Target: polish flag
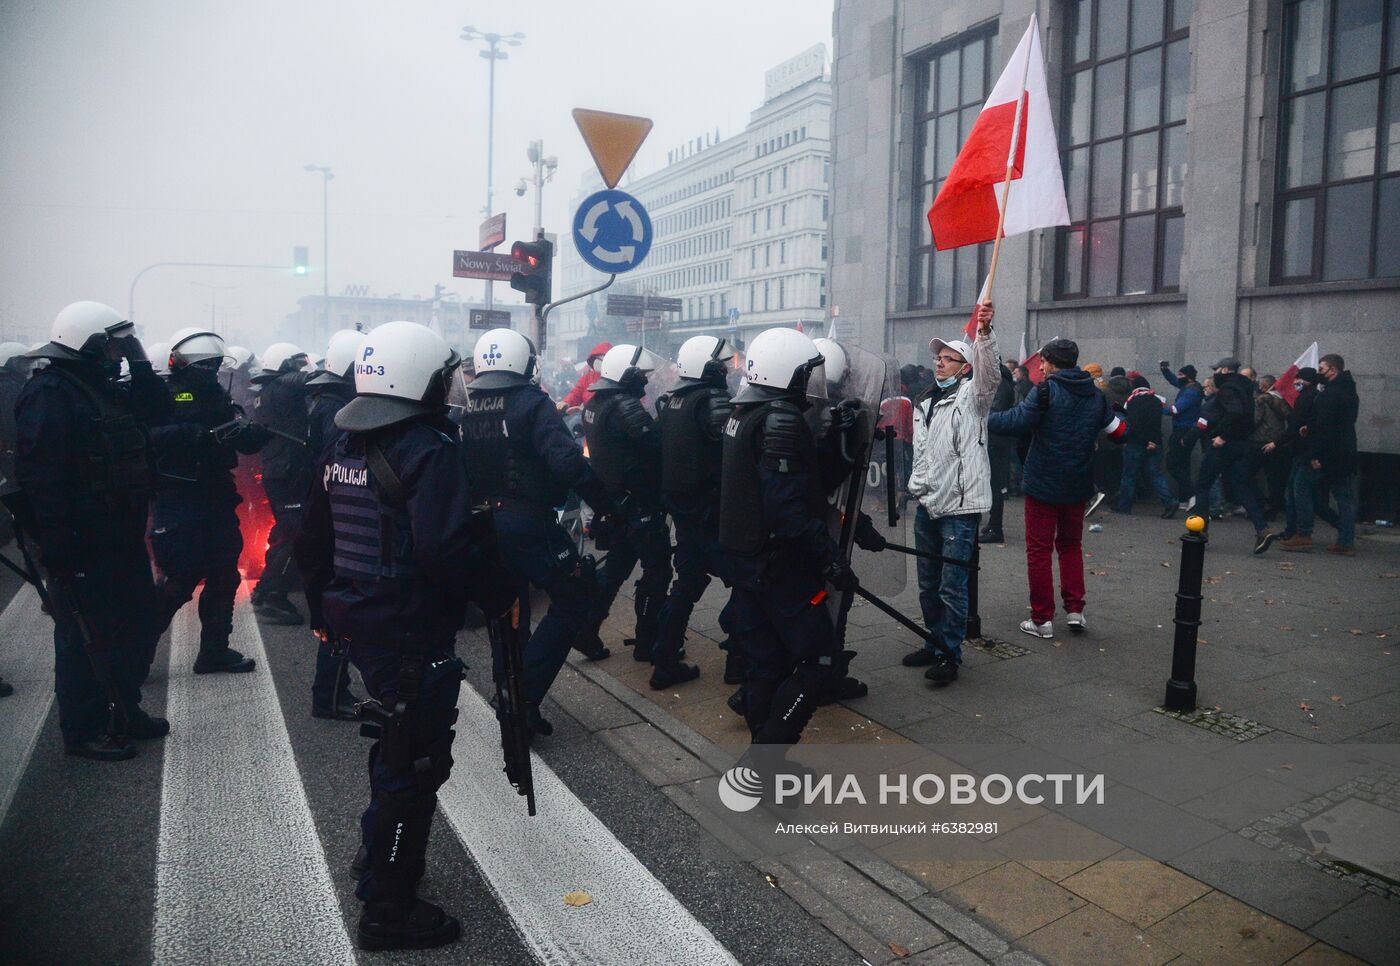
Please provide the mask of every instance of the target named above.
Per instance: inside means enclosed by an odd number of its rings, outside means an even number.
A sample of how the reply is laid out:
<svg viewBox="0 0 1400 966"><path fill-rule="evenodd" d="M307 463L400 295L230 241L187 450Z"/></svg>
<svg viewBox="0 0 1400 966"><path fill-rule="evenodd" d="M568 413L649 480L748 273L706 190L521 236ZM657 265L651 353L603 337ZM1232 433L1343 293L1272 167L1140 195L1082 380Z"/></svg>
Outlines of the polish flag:
<svg viewBox="0 0 1400 966"><path fill-rule="evenodd" d="M1002 235L1006 237L1035 229L1070 224L1036 16L1032 15L1028 28L991 93L927 215L938 251L994 240L997 235L1003 184L1011 173Z"/></svg>
<svg viewBox="0 0 1400 966"><path fill-rule="evenodd" d="M1019 365L1024 365L1027 358L1027 334L1024 329L1020 339L1019 352L1017 357Z"/></svg>
<svg viewBox="0 0 1400 966"><path fill-rule="evenodd" d="M1040 368L1041 357L1039 350L1027 359L1021 363L1027 370L1029 378L1033 384L1040 384L1046 379Z"/></svg>
<svg viewBox="0 0 1400 966"><path fill-rule="evenodd" d="M1298 393L1295 387L1295 381L1299 370L1306 367L1317 368L1319 360L1319 345L1315 341L1295 362L1278 377L1275 388L1278 392L1291 406L1295 403Z"/></svg>

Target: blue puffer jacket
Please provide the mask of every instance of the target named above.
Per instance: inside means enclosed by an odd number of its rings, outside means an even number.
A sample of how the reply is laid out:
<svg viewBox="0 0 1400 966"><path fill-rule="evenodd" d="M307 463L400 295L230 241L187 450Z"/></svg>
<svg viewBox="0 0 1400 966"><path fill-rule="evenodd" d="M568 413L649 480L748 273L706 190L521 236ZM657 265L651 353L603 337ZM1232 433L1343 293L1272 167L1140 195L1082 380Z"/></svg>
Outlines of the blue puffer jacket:
<svg viewBox="0 0 1400 966"><path fill-rule="evenodd" d="M1093 495L1092 462L1096 442L1101 432L1122 443L1128 425L1115 416L1110 405L1089 374L1076 367L1055 372L1014 409L988 415L988 427L992 433L1032 437L1024 464L1023 493L1043 502L1057 504L1083 503ZM1048 405L1042 404L1042 393L1049 393Z"/></svg>

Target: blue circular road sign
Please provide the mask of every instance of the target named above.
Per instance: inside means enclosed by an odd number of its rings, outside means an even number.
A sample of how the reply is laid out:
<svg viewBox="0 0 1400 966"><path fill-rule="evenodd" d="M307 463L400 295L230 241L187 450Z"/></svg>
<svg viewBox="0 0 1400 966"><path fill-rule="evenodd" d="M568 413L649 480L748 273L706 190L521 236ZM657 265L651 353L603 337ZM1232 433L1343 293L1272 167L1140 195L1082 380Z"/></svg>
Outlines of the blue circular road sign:
<svg viewBox="0 0 1400 966"><path fill-rule="evenodd" d="M584 261L596 270L610 274L630 271L640 265L648 253L652 242L653 230L649 216L639 201L625 192L610 189L600 191L588 197L579 207L573 221L573 239L576 249Z"/></svg>

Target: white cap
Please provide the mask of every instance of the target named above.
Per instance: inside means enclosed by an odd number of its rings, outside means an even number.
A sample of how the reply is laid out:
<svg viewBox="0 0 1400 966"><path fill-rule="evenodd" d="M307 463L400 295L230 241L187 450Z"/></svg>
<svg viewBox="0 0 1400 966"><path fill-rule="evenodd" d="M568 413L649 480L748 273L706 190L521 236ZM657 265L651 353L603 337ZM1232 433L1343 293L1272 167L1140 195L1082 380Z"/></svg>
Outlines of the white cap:
<svg viewBox="0 0 1400 966"><path fill-rule="evenodd" d="M960 340L944 340L935 338L930 341L930 348L936 357L941 348L948 348L962 356L964 362L970 363L972 358L972 350L969 344Z"/></svg>

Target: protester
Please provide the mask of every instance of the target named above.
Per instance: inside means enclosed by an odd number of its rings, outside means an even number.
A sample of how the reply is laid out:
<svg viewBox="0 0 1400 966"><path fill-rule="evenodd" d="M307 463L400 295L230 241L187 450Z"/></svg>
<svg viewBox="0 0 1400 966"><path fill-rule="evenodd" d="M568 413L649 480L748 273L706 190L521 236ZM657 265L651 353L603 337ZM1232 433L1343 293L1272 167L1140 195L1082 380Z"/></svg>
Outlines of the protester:
<svg viewBox="0 0 1400 966"><path fill-rule="evenodd" d="M1174 516L1178 508L1162 469L1161 458L1161 410L1166 400L1152 392L1146 379L1137 372L1130 381L1132 389L1125 406L1126 418L1130 428L1130 435L1123 449L1123 472L1115 511L1125 514L1131 513L1133 501L1139 478L1146 476L1163 506L1162 519L1169 519Z"/></svg>
<svg viewBox="0 0 1400 966"><path fill-rule="evenodd" d="M600 369L602 358L613 346L608 342L599 342L590 352L586 361L586 367L565 397L559 402L558 407L561 412L572 412L580 410L588 398L588 390L600 377Z"/></svg>
<svg viewBox="0 0 1400 966"><path fill-rule="evenodd" d="M1290 467L1288 459L1275 448L1266 450L1268 444L1275 443L1283 436L1291 410L1285 399L1274 389L1275 379L1267 374L1258 380L1258 392L1255 399L1255 425L1250 440L1249 472L1251 479L1262 474L1266 487L1265 516L1271 520L1284 510L1286 485Z"/></svg>
<svg viewBox="0 0 1400 966"><path fill-rule="evenodd" d="M1311 466L1317 473L1316 514L1337 530L1337 542L1327 548L1327 552L1354 557L1356 510L1355 477L1359 465L1355 428L1359 407L1359 400L1354 380L1340 355L1330 354L1321 358L1317 369L1322 382L1307 429ZM1331 510L1330 502L1333 497L1336 501L1336 511Z"/></svg>
<svg viewBox="0 0 1400 966"><path fill-rule="evenodd" d="M1285 494L1285 530L1280 542L1281 549L1291 552L1311 552L1313 547L1315 472L1312 466L1305 429L1310 420L1320 378L1315 368L1305 367L1298 370L1295 383L1296 395L1282 437L1275 443L1267 444L1264 449L1267 454L1276 450L1290 462L1291 468Z"/></svg>
<svg viewBox="0 0 1400 966"><path fill-rule="evenodd" d="M1027 563L1032 615L1019 626L1024 633L1046 639L1053 637L1054 591L1051 555L1052 546L1059 558L1061 594L1070 630L1080 633L1086 629L1084 573L1081 542L1086 503L1094 494L1092 467L1094 447L1101 432L1120 442L1127 432L1127 425L1115 415L1088 373L1078 368L1078 345L1069 339L1056 338L1041 350L1041 368L1046 378L1024 402L1008 412L989 414L989 431L1031 437L1024 461L1024 480Z"/></svg>
<svg viewBox="0 0 1400 966"><path fill-rule="evenodd" d="M1203 389L1197 381L1197 369L1190 365L1183 365L1173 374L1168 361L1159 362L1160 372L1169 384L1178 390L1171 407L1164 407L1164 413L1171 416L1172 428L1167 444L1166 469L1177 485L1177 495L1181 509L1189 509L1194 499L1194 488L1191 477L1191 447L1187 445L1188 438L1194 438L1192 434L1203 402Z"/></svg>
<svg viewBox="0 0 1400 966"><path fill-rule="evenodd" d="M1278 537L1265 520L1253 483L1249 478L1249 440L1254 428L1254 385L1239 372L1240 362L1232 357L1224 357L1215 364L1216 404L1212 413L1198 418L1197 426L1202 438L1210 440L1197 477L1196 495L1197 505L1209 502L1211 491L1217 480L1224 480L1245 510L1256 532L1253 554L1263 554Z"/></svg>
<svg viewBox="0 0 1400 966"><path fill-rule="evenodd" d="M961 341L932 340L930 346L936 357L935 382L920 399L914 417L914 467L908 491L920 501L914 524L916 550L956 560L971 560L980 514L991 508L993 499L985 421L1003 378L991 325L994 312L990 301L977 308L978 333L972 347ZM926 677L943 686L955 680L968 618L968 569L921 556L916 559L921 606L926 628L941 638L944 649L930 643L902 659L905 666L930 666Z"/></svg>

